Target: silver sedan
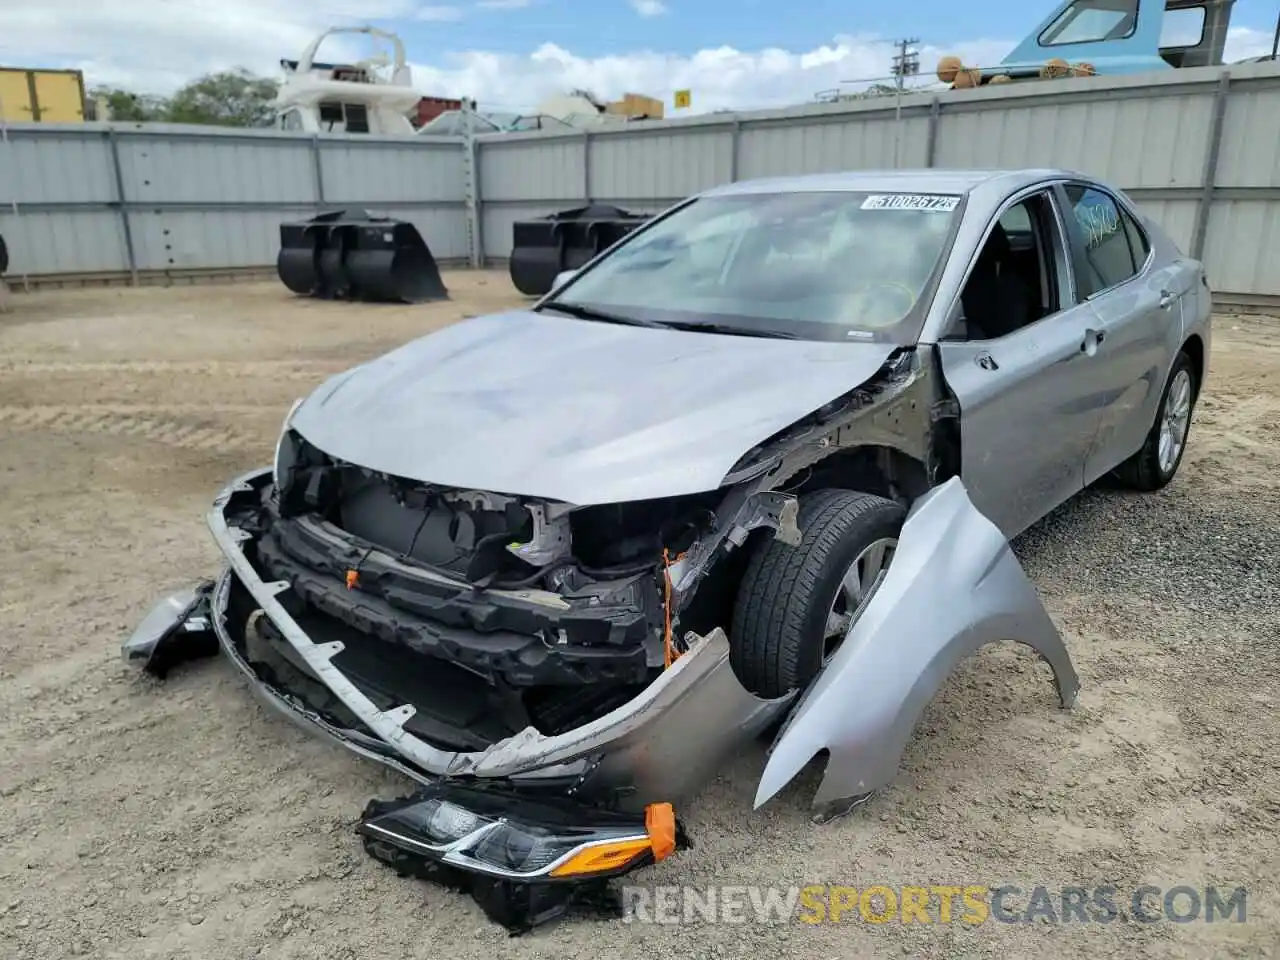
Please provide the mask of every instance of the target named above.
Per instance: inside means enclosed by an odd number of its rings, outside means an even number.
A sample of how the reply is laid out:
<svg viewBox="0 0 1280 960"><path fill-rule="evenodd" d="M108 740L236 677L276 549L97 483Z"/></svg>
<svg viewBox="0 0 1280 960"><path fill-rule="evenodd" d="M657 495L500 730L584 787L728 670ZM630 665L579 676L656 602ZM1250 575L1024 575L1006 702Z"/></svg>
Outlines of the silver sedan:
<svg viewBox="0 0 1280 960"><path fill-rule="evenodd" d="M1072 704L1079 683L1062 640L1008 546L1009 539L1105 474L1148 492L1171 482L1183 455L1210 348L1210 297L1204 270L1115 188L1064 170L925 171L817 175L729 184L684 200L625 238L527 308L462 321L330 379L286 416L273 465L235 480L217 500L208 521L227 564L216 583L168 602L126 646L126 654L155 669L192 650L206 629L268 703L358 752L424 780L462 777L501 786L558 791L613 809L683 796L746 737L777 729L756 799L765 803L819 752L830 756L815 802L824 816L840 812L889 781L919 715L957 661L990 640L1025 642L1050 662L1063 706Z"/></svg>

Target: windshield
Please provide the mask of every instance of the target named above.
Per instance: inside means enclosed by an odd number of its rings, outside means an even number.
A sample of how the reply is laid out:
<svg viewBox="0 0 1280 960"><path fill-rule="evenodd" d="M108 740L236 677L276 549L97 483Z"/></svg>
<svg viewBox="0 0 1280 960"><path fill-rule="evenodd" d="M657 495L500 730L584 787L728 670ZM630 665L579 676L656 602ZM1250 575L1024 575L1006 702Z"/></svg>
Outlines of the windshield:
<svg viewBox="0 0 1280 960"><path fill-rule="evenodd" d="M852 192L786 192L700 197L639 234L571 282L552 302L581 307L594 307L618 317L716 327L720 331L784 335L816 340L881 339L906 342L905 324L919 320L917 306L946 247L960 202L959 196Z"/></svg>
<svg viewBox="0 0 1280 960"><path fill-rule="evenodd" d="M1063 11L1040 36L1039 43L1043 46L1063 45L1077 43L1100 42L1124 38L1132 35L1136 26L1138 0L1078 0Z"/></svg>

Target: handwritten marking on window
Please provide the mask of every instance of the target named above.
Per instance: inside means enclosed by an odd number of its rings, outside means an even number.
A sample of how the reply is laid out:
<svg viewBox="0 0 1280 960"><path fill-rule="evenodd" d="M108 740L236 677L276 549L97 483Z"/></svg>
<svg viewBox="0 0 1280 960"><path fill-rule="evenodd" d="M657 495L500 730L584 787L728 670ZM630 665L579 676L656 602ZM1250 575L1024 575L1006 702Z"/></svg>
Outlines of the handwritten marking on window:
<svg viewBox="0 0 1280 960"><path fill-rule="evenodd" d="M1092 249L1121 230L1121 223L1118 211L1113 204L1104 201L1088 205L1077 205L1074 210L1077 221L1086 234L1086 246Z"/></svg>

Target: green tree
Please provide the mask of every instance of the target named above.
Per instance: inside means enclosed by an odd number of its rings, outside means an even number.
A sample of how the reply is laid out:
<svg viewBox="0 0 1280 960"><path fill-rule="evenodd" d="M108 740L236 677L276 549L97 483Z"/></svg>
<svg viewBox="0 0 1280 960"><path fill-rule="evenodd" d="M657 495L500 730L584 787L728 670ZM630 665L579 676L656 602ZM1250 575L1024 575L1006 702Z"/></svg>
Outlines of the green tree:
<svg viewBox="0 0 1280 960"><path fill-rule="evenodd" d="M275 113L273 101L278 89L277 81L255 75L244 68L208 74L179 89L168 102L163 119L175 123L204 124L244 127L257 127L270 125Z"/></svg>
<svg viewBox="0 0 1280 960"><path fill-rule="evenodd" d="M110 119L120 121L149 122L162 121L167 117L168 103L164 98L148 95L139 95L123 89L108 87L96 87L89 91L89 99L95 102L101 100L105 101Z"/></svg>

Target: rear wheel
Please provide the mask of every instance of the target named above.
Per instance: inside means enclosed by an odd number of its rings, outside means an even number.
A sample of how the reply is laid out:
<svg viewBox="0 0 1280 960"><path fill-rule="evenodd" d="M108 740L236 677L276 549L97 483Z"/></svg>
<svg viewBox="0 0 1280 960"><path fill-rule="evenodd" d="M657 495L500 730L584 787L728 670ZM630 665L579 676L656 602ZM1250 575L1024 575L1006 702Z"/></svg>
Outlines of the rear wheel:
<svg viewBox="0 0 1280 960"><path fill-rule="evenodd" d="M887 571L906 513L898 503L875 495L831 488L801 496L798 523L803 538L797 547L774 539L757 543L739 588L732 623L731 663L739 680L759 697L774 698L808 685L831 657Z"/></svg>
<svg viewBox="0 0 1280 960"><path fill-rule="evenodd" d="M1149 492L1162 488L1173 479L1185 451L1191 417L1197 397L1197 384L1193 362L1187 353L1179 352L1169 375L1154 422L1141 449L1117 468L1115 472L1120 480L1134 489Z"/></svg>

